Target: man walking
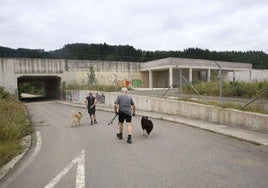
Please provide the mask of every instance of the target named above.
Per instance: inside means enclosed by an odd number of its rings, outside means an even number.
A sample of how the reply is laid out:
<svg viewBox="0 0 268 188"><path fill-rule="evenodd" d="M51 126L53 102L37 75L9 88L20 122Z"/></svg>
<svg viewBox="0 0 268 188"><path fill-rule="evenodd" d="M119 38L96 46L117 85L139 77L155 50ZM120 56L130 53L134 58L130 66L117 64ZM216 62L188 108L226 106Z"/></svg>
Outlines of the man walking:
<svg viewBox="0 0 268 188"><path fill-rule="evenodd" d="M114 112L119 115L119 133L117 133L117 137L120 139L123 139L123 125L124 121L126 121L127 129L128 134L127 143L131 144L132 142L132 136L131 138L132 129L131 124L132 116L135 116L135 111L136 109L135 104L133 100L127 93L128 91L126 87L123 87L121 90L121 95L117 96L117 97L114 103Z"/></svg>
<svg viewBox="0 0 268 188"><path fill-rule="evenodd" d="M96 117L96 103L97 103L96 99L91 92L90 92L88 97L86 97L85 102L87 105L88 113L90 116L91 123L90 123L91 125L96 124L97 124Z"/></svg>

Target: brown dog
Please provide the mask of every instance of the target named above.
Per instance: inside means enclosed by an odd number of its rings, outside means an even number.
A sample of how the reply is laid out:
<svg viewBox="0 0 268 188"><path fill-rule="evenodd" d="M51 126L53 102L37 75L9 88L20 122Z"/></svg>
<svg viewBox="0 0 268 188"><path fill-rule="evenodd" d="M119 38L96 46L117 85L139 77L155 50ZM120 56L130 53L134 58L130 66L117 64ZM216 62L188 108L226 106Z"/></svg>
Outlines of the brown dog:
<svg viewBox="0 0 268 188"><path fill-rule="evenodd" d="M71 127L72 127L80 125L80 121L82 116L82 113L81 112L75 113L72 109L72 117L71 115L72 119Z"/></svg>

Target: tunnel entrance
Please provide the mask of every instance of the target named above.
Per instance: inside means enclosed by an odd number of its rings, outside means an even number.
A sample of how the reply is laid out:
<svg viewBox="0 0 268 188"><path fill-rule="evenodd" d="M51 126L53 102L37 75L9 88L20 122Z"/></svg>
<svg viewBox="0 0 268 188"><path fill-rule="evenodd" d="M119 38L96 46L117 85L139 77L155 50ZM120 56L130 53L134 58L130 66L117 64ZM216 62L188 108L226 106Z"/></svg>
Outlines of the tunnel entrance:
<svg viewBox="0 0 268 188"><path fill-rule="evenodd" d="M29 99L60 99L61 97L61 77L57 76L22 76L17 78L17 84L18 89L19 97L20 100Z"/></svg>

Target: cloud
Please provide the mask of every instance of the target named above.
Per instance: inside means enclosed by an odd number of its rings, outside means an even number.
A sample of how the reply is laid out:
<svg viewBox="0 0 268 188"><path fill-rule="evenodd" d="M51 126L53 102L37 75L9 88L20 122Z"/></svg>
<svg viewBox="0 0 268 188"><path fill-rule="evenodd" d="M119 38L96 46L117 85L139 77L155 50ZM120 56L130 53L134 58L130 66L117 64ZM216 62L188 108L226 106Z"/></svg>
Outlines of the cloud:
<svg viewBox="0 0 268 188"><path fill-rule="evenodd" d="M23 1L17 0L2 0L0 8L0 45L15 48L21 47L28 48L41 48L47 50L52 50L60 48L65 44L78 42L85 43L104 43L115 45L131 45L137 48L145 50L182 50L189 47L196 47L213 50L262 50L267 52L268 34L267 30L268 8L268 2L260 0L253 1L249 0L239 0L235 1L227 0L217 0L213 1L205 0L180 0L176 1L170 0L137 0L133 1L121 0L112 1L106 0L79 0L75 1L65 0L38 0L27 0Z"/></svg>

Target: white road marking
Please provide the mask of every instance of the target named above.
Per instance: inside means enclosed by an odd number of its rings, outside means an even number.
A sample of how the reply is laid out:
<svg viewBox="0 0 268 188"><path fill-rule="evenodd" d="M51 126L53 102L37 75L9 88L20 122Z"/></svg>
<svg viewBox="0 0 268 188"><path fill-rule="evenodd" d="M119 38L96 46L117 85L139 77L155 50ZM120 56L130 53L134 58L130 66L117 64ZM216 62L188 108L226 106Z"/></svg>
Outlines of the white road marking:
<svg viewBox="0 0 268 188"><path fill-rule="evenodd" d="M47 188L53 188L69 171L73 166L76 163L78 163L76 177L76 188L84 188L85 186L85 163L85 150L82 150L80 154L75 158L71 161L71 163L66 166L54 179L50 181L51 182L44 187Z"/></svg>
<svg viewBox="0 0 268 188"><path fill-rule="evenodd" d="M42 142L41 134L38 130L36 133L37 137L37 140L36 147L32 155L32 157L33 157L37 156L41 148Z"/></svg>
<svg viewBox="0 0 268 188"><path fill-rule="evenodd" d="M81 155L81 159L79 163L78 161L77 171L76 178L76 188L84 188L85 186L85 158L84 149L81 153L82 157Z"/></svg>

